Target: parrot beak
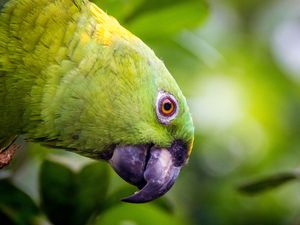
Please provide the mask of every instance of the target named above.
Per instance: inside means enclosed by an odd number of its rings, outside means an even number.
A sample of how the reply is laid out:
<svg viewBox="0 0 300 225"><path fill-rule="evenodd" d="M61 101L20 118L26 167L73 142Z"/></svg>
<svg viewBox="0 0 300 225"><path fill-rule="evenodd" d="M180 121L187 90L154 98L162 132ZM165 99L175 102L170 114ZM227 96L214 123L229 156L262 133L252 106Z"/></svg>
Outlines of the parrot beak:
<svg viewBox="0 0 300 225"><path fill-rule="evenodd" d="M173 185L179 173L182 166L186 163L188 156L187 152L188 152L186 145L181 141L175 141L169 149L161 148L151 145L133 145L117 146L114 150L113 154L109 162L120 177L121 177L126 181L138 187L141 190L126 198L122 199L122 201L133 203L142 203L151 201L165 194Z"/></svg>

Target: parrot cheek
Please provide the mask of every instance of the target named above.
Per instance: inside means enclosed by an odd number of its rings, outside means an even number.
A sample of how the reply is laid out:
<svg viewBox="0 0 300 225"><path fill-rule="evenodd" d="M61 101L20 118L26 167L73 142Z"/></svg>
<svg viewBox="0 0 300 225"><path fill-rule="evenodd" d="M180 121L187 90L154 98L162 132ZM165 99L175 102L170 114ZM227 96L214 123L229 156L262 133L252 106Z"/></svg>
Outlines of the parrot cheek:
<svg viewBox="0 0 300 225"><path fill-rule="evenodd" d="M161 148L151 145L132 145L119 146L115 148L113 155L109 162L117 173L126 181L136 186L141 190L130 196L121 200L126 202L137 203L147 202L155 199L163 195L173 186L182 166L185 164L187 157L187 149L182 141L175 141L169 149Z"/></svg>

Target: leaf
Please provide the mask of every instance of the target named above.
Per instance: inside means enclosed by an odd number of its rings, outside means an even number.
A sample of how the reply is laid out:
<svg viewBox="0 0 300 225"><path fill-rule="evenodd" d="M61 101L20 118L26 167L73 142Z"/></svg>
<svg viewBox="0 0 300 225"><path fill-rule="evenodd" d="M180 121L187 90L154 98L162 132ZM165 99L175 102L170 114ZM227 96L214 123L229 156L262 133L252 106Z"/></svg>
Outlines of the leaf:
<svg viewBox="0 0 300 225"><path fill-rule="evenodd" d="M247 194L256 194L265 191L269 190L274 189L282 185L294 180L299 179L299 171L296 171L292 172L288 172L277 174L264 178L254 181L248 182L239 186L238 189L241 192Z"/></svg>
<svg viewBox="0 0 300 225"><path fill-rule="evenodd" d="M85 224L92 215L93 214L100 211L103 207L106 197L108 189L109 183L109 172L107 164L103 162L93 163L88 165L83 168L77 176L78 193L76 197L76 204L77 206L76 211L73 216L73 224Z"/></svg>
<svg viewBox="0 0 300 225"><path fill-rule="evenodd" d="M76 189L75 174L68 168L60 164L53 162L49 161L45 161L42 165L41 169L40 180L40 192L41 196L42 206L48 217L55 225L60 225L71 224L72 216L75 210L75 203Z"/></svg>
<svg viewBox="0 0 300 225"><path fill-rule="evenodd" d="M82 170L77 174L68 168L60 164L46 160L42 166L40 181L42 205L50 220L56 225L66 225L64 224L81 225L86 224L93 215L102 209L107 193L109 181L108 165L99 162L90 164L82 168Z"/></svg>
<svg viewBox="0 0 300 225"><path fill-rule="evenodd" d="M178 1L171 4L167 4L163 7L155 8L155 10L148 10L141 14L136 15L134 18L130 19L126 27L132 32L143 39L151 39L160 37L165 37L176 34L184 29L191 28L198 26L206 18L208 13L208 9L207 4L202 1Z"/></svg>
<svg viewBox="0 0 300 225"><path fill-rule="evenodd" d="M40 215L40 211L32 199L26 194L13 185L9 180L5 179L0 181L0 212L1 224L10 224L23 225L34 224L34 220Z"/></svg>

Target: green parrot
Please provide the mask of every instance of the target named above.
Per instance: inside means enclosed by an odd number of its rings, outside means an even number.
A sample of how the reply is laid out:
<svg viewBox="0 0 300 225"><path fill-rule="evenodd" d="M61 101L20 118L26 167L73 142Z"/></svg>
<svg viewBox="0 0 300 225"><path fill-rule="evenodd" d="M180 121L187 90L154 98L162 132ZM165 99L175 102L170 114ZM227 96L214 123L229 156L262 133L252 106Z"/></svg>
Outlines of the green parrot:
<svg viewBox="0 0 300 225"><path fill-rule="evenodd" d="M182 166L186 164L191 152L194 138L194 127L186 100L176 82L160 59L143 42L120 25L115 19L87 0L0 0L0 153L8 149L18 135L23 135L27 141L40 143L50 147L66 149L96 160L106 160L123 180L138 187L139 191L123 200L127 202L137 203L150 201L163 195L171 188Z"/></svg>

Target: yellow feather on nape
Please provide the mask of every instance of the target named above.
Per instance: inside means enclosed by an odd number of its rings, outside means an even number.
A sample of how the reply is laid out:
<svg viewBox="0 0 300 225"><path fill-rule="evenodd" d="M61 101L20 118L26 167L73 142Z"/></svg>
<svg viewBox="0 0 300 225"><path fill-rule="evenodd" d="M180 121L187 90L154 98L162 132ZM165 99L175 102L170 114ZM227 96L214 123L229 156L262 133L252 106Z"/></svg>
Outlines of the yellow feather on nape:
<svg viewBox="0 0 300 225"><path fill-rule="evenodd" d="M98 25L96 28L96 31L93 38L95 38L97 42L101 43L103 45L107 45L107 46L111 45L112 42L114 38L119 37L128 41L132 41L138 39L138 38L131 33L120 25L118 21L113 17L108 15L102 10L94 4L90 2L89 7L89 9L92 15L96 21Z"/></svg>

